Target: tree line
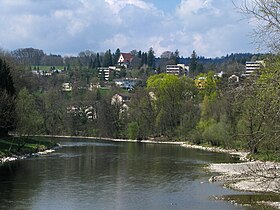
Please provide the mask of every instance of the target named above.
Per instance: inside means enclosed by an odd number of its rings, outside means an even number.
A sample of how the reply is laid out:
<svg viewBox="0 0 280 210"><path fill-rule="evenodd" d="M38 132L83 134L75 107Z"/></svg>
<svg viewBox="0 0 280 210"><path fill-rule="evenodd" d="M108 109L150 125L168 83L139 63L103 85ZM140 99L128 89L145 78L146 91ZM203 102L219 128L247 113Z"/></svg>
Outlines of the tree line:
<svg viewBox="0 0 280 210"><path fill-rule="evenodd" d="M6 135L10 132L15 132L19 135L24 136L35 134L62 135L78 135L138 139L146 139L151 138L160 139L187 140L197 144L206 144L228 148L247 149L253 154L261 153L269 157L273 155L279 155L280 119L280 77L279 73L280 61L279 56L272 56L266 60L266 68L260 70L260 74L246 79L239 83L229 81L227 77L218 78L213 71L202 73L196 76L206 78L203 87L197 87L194 79L161 73L155 73L147 78L145 85L138 86L131 92L127 92L115 86L106 91L96 87L92 91L76 88L70 93L66 93L54 84L44 91L38 91L41 79L31 75L25 78L20 66L14 64L12 60L4 57L0 58L0 98L0 136ZM128 96L130 100L126 104L129 108L124 108L124 102L112 103L112 98L115 93ZM55 82L53 78L49 83Z"/></svg>

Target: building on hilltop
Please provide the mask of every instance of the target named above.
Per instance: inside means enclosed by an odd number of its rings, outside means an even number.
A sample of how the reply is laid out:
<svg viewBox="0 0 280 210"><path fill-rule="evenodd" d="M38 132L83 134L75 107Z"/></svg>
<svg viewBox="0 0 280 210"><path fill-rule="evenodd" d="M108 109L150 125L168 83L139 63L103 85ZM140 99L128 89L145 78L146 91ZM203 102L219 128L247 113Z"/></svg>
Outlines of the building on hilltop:
<svg viewBox="0 0 280 210"><path fill-rule="evenodd" d="M180 76L188 76L189 74L189 66L187 66L184 64L179 64L175 65L166 65L166 74L168 74Z"/></svg>
<svg viewBox="0 0 280 210"><path fill-rule="evenodd" d="M247 76L252 76L253 74L257 74L259 69L264 68L265 66L265 62L262 60L258 60L260 61L247 61L246 64L246 70L244 75L242 76L249 77Z"/></svg>
<svg viewBox="0 0 280 210"><path fill-rule="evenodd" d="M118 63L120 66L124 66L124 67L128 68L128 67L133 59L133 55L129 53L121 53L119 59L118 58Z"/></svg>

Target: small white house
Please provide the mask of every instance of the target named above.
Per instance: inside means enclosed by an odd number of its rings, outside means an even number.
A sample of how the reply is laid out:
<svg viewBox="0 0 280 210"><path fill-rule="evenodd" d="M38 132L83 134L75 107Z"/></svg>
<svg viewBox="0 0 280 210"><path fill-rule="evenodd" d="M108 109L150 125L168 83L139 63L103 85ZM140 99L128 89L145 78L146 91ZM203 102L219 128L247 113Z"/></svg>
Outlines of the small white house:
<svg viewBox="0 0 280 210"><path fill-rule="evenodd" d="M73 91L72 90L72 84L68 82L64 83L62 85L62 91L69 92Z"/></svg>

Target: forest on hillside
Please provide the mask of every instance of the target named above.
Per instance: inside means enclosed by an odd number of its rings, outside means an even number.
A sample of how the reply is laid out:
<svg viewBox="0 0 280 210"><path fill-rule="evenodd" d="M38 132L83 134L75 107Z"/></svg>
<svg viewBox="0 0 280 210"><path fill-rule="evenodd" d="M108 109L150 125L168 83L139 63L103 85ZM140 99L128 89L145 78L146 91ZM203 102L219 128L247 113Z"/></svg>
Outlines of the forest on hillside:
<svg viewBox="0 0 280 210"><path fill-rule="evenodd" d="M103 66L114 64L116 53L110 55L109 51L100 54L90 53L80 53L78 57L64 58L58 56L46 55L40 50L32 49L28 56L16 56L16 52L2 53L0 61L0 87L1 91L0 110L0 132L2 136L12 133L22 136L28 136L36 134L49 135L71 135L137 139L180 140L190 141L196 144L205 144L227 148L245 149L254 154L259 154L268 159L274 159L279 156L279 128L280 116L279 107L280 101L279 76L279 70L280 61L278 56L270 55L266 56L262 55L238 54L216 59L209 60L196 56L194 51L189 59L193 78L164 74L156 64L159 60L165 64L179 62L179 58L173 52L160 58L155 58L152 48L146 53L139 52L134 56L147 55L138 65L124 70L124 77L128 75L141 78L141 82L130 92L115 85L113 81L102 81L98 78L96 62ZM266 61L266 67L261 69L259 73L237 82L229 80L230 72L237 73L244 69L244 61L261 55ZM53 68L57 65L65 67L64 71L50 76L40 76L32 74L31 70L36 66L41 68L41 64L49 64ZM62 91L61 85L69 80L74 84L71 92ZM205 78L203 86L199 88L194 81L198 78ZM100 84L90 90L82 87L89 83ZM223 70L229 73L217 78L215 72ZM116 94L127 99L124 100L114 100ZM54 58L54 63L40 63L49 59ZM218 68L206 70L212 65ZM106 57L111 61L105 65ZM36 52L43 56L39 59Z"/></svg>

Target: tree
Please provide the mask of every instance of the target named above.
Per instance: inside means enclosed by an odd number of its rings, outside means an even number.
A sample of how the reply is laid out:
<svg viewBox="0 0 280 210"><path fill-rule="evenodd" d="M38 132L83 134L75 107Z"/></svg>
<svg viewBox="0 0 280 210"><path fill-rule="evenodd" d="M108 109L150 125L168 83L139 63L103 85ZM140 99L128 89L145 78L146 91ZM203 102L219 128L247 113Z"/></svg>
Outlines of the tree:
<svg viewBox="0 0 280 210"><path fill-rule="evenodd" d="M275 52L279 53L280 47L280 21L279 17L280 13L280 4L279 0L243 0L242 5L237 5L238 9L247 17L251 19L253 17L257 24L254 34L255 40L261 48L265 44L268 48Z"/></svg>
<svg viewBox="0 0 280 210"><path fill-rule="evenodd" d="M11 71L10 67L6 62L5 60L0 58L0 89L5 90L6 90L9 95L13 95L15 94L15 90L13 80L11 73Z"/></svg>
<svg viewBox="0 0 280 210"><path fill-rule="evenodd" d="M42 50L31 48L20 48L22 49L18 49L11 52L12 56L18 61L22 64L36 65L36 66L40 65L41 60L42 58L45 54Z"/></svg>
<svg viewBox="0 0 280 210"><path fill-rule="evenodd" d="M180 77L173 75L162 74L158 74L150 77L147 81L147 89L152 95L156 112L156 116L155 123L159 135L165 135L169 136L174 134L175 129L180 125L183 114L184 108L188 101L193 100L195 92L195 87L192 80L185 77Z"/></svg>
<svg viewBox="0 0 280 210"><path fill-rule="evenodd" d="M15 118L16 114L15 109L15 97L8 94L6 90L1 90L0 88L0 137L9 135L8 134L8 131L10 131L14 129L15 127Z"/></svg>
<svg viewBox="0 0 280 210"><path fill-rule="evenodd" d="M220 79L216 77L214 72L210 71L207 73L203 73L199 74L196 78L196 80L198 83L201 79L201 87L199 92L202 97L203 97L206 95L210 97L211 99L215 99L216 95L217 97L218 86L220 82Z"/></svg>
<svg viewBox="0 0 280 210"><path fill-rule="evenodd" d="M270 151L275 151L279 150L280 128L280 88L279 90L280 73L279 72L280 62L278 58L277 60L267 64L268 66L264 69L261 70L261 75L257 80L253 80L249 82L244 86L239 95L239 99L242 100L242 111L240 120L238 125L241 136L247 143L250 150L252 154L258 153L259 150Z"/></svg>
<svg viewBox="0 0 280 210"><path fill-rule="evenodd" d="M105 67L108 67L112 65L113 63L112 56L110 48L109 50L105 52L103 60L103 65L101 66Z"/></svg>
<svg viewBox="0 0 280 210"><path fill-rule="evenodd" d="M192 54L191 55L190 69L190 73L193 77L194 76L197 68L197 55L195 51L193 50Z"/></svg>
<svg viewBox="0 0 280 210"><path fill-rule="evenodd" d="M31 134L35 134L41 131L42 131L43 122L43 118L42 117L38 111L36 106L34 97L30 94L26 88L23 88L19 93L16 101L17 121L17 127L16 131L19 136L28 136Z"/></svg>
<svg viewBox="0 0 280 210"><path fill-rule="evenodd" d="M117 48L115 53L113 57L114 61L113 62L114 65L117 65L118 64L118 60L120 56L121 53L119 48Z"/></svg>
<svg viewBox="0 0 280 210"><path fill-rule="evenodd" d="M12 76L10 70L11 70L9 66L4 59L0 58L0 136L4 136L8 134L8 131L14 130L15 126L15 104L14 100L15 96L15 90Z"/></svg>
<svg viewBox="0 0 280 210"><path fill-rule="evenodd" d="M177 48L176 50L172 55L172 59L174 60L175 64L179 64L180 62L179 52Z"/></svg>
<svg viewBox="0 0 280 210"><path fill-rule="evenodd" d="M153 100L145 89L141 88L135 90L132 96L129 106L128 114L129 118L128 131L128 137L134 139L146 139L146 138L155 134L155 110L153 104Z"/></svg>
<svg viewBox="0 0 280 210"><path fill-rule="evenodd" d="M42 56L41 61L40 59L40 63L41 65L52 66L50 65L58 66L62 66L64 65L62 56L61 55L57 55L51 54L50 55L46 55Z"/></svg>
<svg viewBox="0 0 280 210"><path fill-rule="evenodd" d="M69 122L65 120L66 116L66 110L67 108L65 103L66 101L61 92L53 89L51 89L48 91L41 95L39 102L40 102L39 107L40 113L42 114L43 120L43 125L44 131L47 135L56 134L62 134L67 133L67 127L64 126Z"/></svg>
<svg viewBox="0 0 280 210"><path fill-rule="evenodd" d="M148 58L147 53L143 52L142 52L141 57L141 64L143 65L148 63L148 59L147 56Z"/></svg>
<svg viewBox="0 0 280 210"><path fill-rule="evenodd" d="M147 60L148 67L154 68L155 64L155 57L154 52L152 47L151 47L148 52L147 59Z"/></svg>
<svg viewBox="0 0 280 210"><path fill-rule="evenodd" d="M94 62L95 64L95 68L97 68L101 67L100 56L98 52L97 54Z"/></svg>

